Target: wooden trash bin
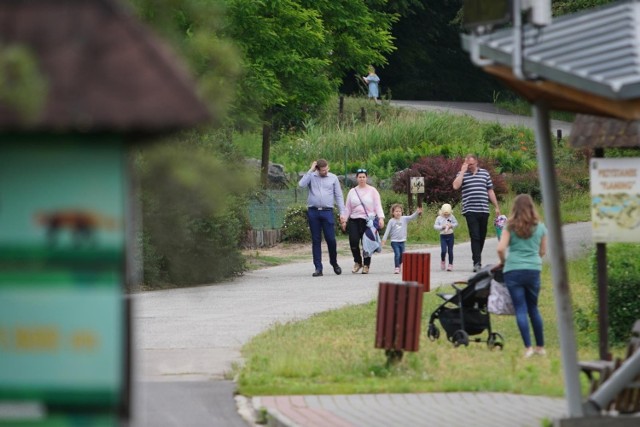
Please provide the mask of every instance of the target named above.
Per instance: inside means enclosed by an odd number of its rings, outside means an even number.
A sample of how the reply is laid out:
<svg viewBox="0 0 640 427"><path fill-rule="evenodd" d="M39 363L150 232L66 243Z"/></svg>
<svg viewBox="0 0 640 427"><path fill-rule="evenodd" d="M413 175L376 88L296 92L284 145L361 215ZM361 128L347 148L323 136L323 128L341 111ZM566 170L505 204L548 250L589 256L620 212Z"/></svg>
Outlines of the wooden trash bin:
<svg viewBox="0 0 640 427"><path fill-rule="evenodd" d="M430 253L416 252L403 252L402 275L402 280L406 282L413 281L423 284L423 291L428 292L430 291Z"/></svg>
<svg viewBox="0 0 640 427"><path fill-rule="evenodd" d="M389 364L401 360L403 351L418 351L419 347L420 329L423 299L423 284L414 281L397 283L385 282L379 282L379 289L377 311L375 348L385 349Z"/></svg>

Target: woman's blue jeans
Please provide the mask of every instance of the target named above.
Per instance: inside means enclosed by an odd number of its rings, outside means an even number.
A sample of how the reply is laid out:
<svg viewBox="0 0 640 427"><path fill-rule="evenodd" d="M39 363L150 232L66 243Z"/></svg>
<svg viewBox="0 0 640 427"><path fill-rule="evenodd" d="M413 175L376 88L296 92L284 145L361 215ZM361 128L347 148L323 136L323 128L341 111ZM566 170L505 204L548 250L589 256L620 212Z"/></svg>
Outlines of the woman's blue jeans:
<svg viewBox="0 0 640 427"><path fill-rule="evenodd" d="M543 321L538 309L538 300L540 289L540 270L513 270L504 273L504 277L505 283L510 293L514 306L517 324L523 340L524 346L528 348L532 346L529 328L529 320L530 320L537 346L544 347Z"/></svg>
<svg viewBox="0 0 640 427"><path fill-rule="evenodd" d="M391 246L394 252L394 259L395 267L398 268L401 266L402 262L402 256L405 250L405 242L391 242Z"/></svg>

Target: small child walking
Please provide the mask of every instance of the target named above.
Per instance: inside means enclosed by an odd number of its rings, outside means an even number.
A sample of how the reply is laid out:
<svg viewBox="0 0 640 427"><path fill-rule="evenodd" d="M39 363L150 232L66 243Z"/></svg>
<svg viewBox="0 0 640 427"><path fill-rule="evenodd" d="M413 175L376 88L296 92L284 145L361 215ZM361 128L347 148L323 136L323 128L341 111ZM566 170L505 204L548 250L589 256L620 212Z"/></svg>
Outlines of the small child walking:
<svg viewBox="0 0 640 427"><path fill-rule="evenodd" d="M395 274L400 274L402 263L402 256L405 250L405 244L407 237L407 230L408 222L417 218L423 211L422 207L418 207L412 215L408 216L403 216L403 208L401 204L392 204L390 211L392 217L388 222L382 241L382 245L384 246L388 237L390 237L391 243L394 253Z"/></svg>
<svg viewBox="0 0 640 427"><path fill-rule="evenodd" d="M499 241L501 237L502 232L505 226L507 221L507 217L504 215L499 215L494 221L494 225L496 232L497 240Z"/></svg>
<svg viewBox="0 0 640 427"><path fill-rule="evenodd" d="M434 223L434 229L440 232L441 254L441 262L440 264L441 270L445 270L445 265L447 271L453 271L453 258L454 236L454 228L458 226L458 222L452 212L452 208L450 204L443 204ZM448 254L449 262L447 267L446 265L446 255Z"/></svg>

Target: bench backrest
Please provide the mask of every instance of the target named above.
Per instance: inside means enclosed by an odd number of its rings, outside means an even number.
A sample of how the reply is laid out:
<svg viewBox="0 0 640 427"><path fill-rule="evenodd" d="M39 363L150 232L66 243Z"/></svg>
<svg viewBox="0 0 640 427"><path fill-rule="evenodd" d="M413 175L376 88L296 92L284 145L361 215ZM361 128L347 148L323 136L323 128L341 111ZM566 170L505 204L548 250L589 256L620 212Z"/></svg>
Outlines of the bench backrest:
<svg viewBox="0 0 640 427"><path fill-rule="evenodd" d="M619 412L624 414L640 412L640 373L634 378L629 380L629 386L622 390L615 398L613 404L614 408ZM634 324L627 349L625 360L628 360L635 352L640 351L640 320L637 320Z"/></svg>

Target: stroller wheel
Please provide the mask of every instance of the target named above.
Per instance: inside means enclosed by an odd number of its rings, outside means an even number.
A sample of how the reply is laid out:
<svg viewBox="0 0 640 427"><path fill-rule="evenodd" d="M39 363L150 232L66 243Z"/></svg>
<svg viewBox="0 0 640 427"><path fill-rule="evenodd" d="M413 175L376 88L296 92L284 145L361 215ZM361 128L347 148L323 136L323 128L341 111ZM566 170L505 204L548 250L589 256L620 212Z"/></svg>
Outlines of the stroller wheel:
<svg viewBox="0 0 640 427"><path fill-rule="evenodd" d="M440 332L438 328L432 323L428 325L427 337L432 341L433 341L437 340L440 336Z"/></svg>
<svg viewBox="0 0 640 427"><path fill-rule="evenodd" d="M497 346L501 351L503 349L504 343L503 337L498 333L491 333L488 338L487 341L487 345L490 350L494 350Z"/></svg>
<svg viewBox="0 0 640 427"><path fill-rule="evenodd" d="M462 345L468 346L469 342L469 336L467 332L463 330L458 330L453 334L452 339L451 339L455 347Z"/></svg>

